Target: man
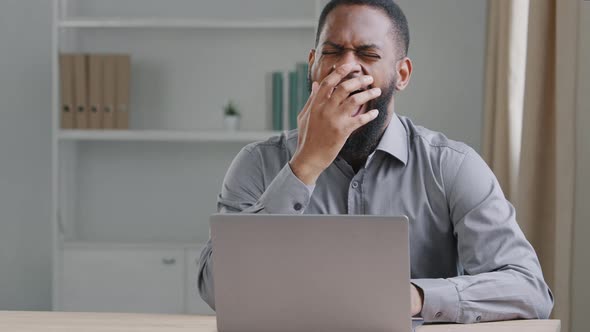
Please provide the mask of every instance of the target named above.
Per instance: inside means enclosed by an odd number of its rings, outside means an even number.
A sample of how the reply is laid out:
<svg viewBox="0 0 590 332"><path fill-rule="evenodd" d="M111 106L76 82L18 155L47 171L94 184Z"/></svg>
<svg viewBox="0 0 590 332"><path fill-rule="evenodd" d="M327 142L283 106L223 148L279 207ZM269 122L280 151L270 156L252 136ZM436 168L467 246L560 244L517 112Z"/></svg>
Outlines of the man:
<svg viewBox="0 0 590 332"><path fill-rule="evenodd" d="M544 280L536 254L516 224L514 207L506 200L494 175L477 153L464 144L450 140L443 135L415 125L408 119L394 114L394 94L407 88L412 72L412 61L407 57L409 35L406 17L392 0L331 0L320 15L315 48L309 55L311 95L298 118L298 129L268 140L246 146L235 159L227 173L218 202L219 212L227 213L408 215L410 222L410 231L412 315L420 315L428 322L450 322L467 323L524 318L548 318L553 305L553 297ZM199 289L204 300L214 309L211 246L210 241L201 254L199 272Z"/></svg>

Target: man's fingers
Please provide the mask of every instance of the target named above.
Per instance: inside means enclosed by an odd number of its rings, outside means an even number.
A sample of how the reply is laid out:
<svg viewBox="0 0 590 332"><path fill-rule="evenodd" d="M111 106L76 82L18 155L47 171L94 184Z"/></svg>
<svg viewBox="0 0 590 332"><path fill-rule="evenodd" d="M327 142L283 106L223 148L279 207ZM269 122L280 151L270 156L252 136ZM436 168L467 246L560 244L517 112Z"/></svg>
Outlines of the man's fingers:
<svg viewBox="0 0 590 332"><path fill-rule="evenodd" d="M343 102L342 106L343 110L347 111L346 113L350 115L354 114L358 109L358 107L363 105L372 100L380 96L382 92L380 88L372 88L374 89L367 90L356 94L349 97Z"/></svg>
<svg viewBox="0 0 590 332"><path fill-rule="evenodd" d="M324 78L324 79L320 84L318 95L326 98L330 98L334 88L337 85L347 76L354 70L361 70L360 64L348 63L336 68L334 71Z"/></svg>
<svg viewBox="0 0 590 332"><path fill-rule="evenodd" d="M312 84L312 90L308 99L302 110L300 112L297 118L300 119L304 117L308 112L311 103L317 93L319 87L318 83L314 81Z"/></svg>
<svg viewBox="0 0 590 332"><path fill-rule="evenodd" d="M348 98L350 94L356 91L367 87L373 83L373 77L369 75L364 76L356 77L338 84L335 88L330 98L330 102L338 105L347 98Z"/></svg>
<svg viewBox="0 0 590 332"><path fill-rule="evenodd" d="M313 82L312 83L311 92L310 96L314 96L316 95L319 88L319 83L315 81Z"/></svg>
<svg viewBox="0 0 590 332"><path fill-rule="evenodd" d="M315 99L319 85L317 82L312 82L311 93L304 107L300 112L297 117L298 137L298 148L302 143L306 135L307 131L307 123L309 116L309 109L310 111L312 101Z"/></svg>
<svg viewBox="0 0 590 332"><path fill-rule="evenodd" d="M309 106L311 102L317 93L317 92L319 85L316 81L312 82L311 92L310 95L303 108L303 110L305 110L310 107Z"/></svg>
<svg viewBox="0 0 590 332"><path fill-rule="evenodd" d="M351 133L355 130L361 127L374 120L378 115L380 110L374 109L370 111L360 115L350 118L350 125L351 127L349 129Z"/></svg>

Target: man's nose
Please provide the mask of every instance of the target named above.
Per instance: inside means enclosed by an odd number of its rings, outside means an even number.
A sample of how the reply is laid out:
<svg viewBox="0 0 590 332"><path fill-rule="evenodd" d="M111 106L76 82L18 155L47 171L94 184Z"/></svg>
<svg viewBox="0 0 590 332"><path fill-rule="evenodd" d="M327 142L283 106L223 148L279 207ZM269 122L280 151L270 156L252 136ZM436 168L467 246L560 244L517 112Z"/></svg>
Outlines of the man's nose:
<svg viewBox="0 0 590 332"><path fill-rule="evenodd" d="M342 65L347 64L353 64L358 65L349 73L345 79L349 79L364 75L363 74L363 70L362 66L354 54L354 52L346 52L344 56L343 56L339 59L338 63L333 66L333 69L337 68Z"/></svg>
<svg viewBox="0 0 590 332"><path fill-rule="evenodd" d="M340 58L339 60L339 64L337 65L341 65L350 63L359 64L356 54L353 50L346 50Z"/></svg>

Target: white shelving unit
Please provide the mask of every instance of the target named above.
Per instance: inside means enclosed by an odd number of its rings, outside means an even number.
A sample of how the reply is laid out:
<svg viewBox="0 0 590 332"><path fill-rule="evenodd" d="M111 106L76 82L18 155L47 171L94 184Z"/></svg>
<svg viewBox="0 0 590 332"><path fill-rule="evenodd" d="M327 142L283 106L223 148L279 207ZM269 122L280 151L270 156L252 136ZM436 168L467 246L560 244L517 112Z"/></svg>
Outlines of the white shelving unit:
<svg viewBox="0 0 590 332"><path fill-rule="evenodd" d="M54 310L114 311L212 314L211 310L198 297L196 287L196 260L202 244L208 237L208 216L215 211L215 203L226 168L243 145L281 134L270 130L269 76L272 71L288 71L298 62L305 61L309 50L313 45L316 23L323 0L249 0L247 7L242 0L197 1L173 0L54 0L53 27L52 96L52 221L54 233L53 262L53 306ZM100 53L129 53L132 60L130 113L130 130L60 130L59 69L59 52ZM236 101L242 112L242 131L229 132L222 129L221 108L229 98Z"/></svg>
<svg viewBox="0 0 590 332"><path fill-rule="evenodd" d="M313 20L270 20L252 21L230 20L192 19L162 19L154 18L134 19L112 18L92 19L94 18L72 18L60 22L58 27L65 28L191 28L214 29L279 29L314 28L317 23Z"/></svg>
<svg viewBox="0 0 590 332"><path fill-rule="evenodd" d="M264 140L272 136L276 136L281 134L281 132L273 131L238 131L234 132L218 131L168 131L146 130L123 130L111 131L89 130L61 130L58 135L59 141L123 141L146 142L222 142L247 143Z"/></svg>

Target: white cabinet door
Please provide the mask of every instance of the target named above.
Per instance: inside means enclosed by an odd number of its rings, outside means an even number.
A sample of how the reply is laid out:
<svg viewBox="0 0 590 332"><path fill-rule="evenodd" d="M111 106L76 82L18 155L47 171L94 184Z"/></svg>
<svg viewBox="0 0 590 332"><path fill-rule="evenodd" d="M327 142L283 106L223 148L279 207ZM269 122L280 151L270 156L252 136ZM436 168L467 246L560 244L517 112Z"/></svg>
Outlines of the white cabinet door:
<svg viewBox="0 0 590 332"><path fill-rule="evenodd" d="M186 269L187 273L186 277L187 285L186 287L187 291L187 313L191 314L210 315L214 315L215 313L201 298L198 291L197 278L198 270L197 266L200 255L200 249L186 249Z"/></svg>
<svg viewBox="0 0 590 332"><path fill-rule="evenodd" d="M140 249L78 248L72 249L64 248L62 290L62 309L68 311L123 312L152 313L184 313L184 292L185 284L184 249Z"/></svg>

